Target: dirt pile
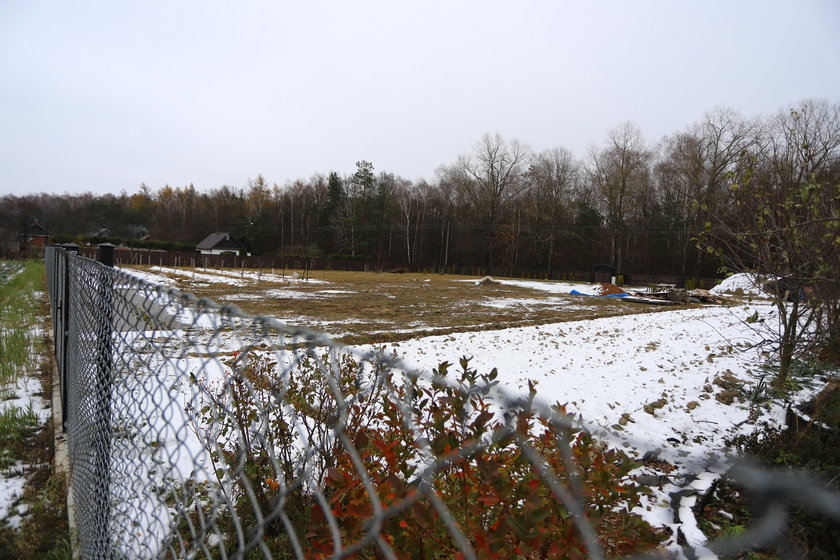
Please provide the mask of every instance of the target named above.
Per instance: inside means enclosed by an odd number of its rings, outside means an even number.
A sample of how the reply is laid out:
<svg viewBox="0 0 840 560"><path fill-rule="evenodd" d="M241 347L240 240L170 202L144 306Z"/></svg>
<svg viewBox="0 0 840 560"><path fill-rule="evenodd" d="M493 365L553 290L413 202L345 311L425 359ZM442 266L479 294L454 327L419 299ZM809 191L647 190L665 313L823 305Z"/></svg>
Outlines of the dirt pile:
<svg viewBox="0 0 840 560"><path fill-rule="evenodd" d="M613 284L609 283L601 283L597 285L598 287L599 295L605 296L606 295L617 295L626 294L626 292L617 286Z"/></svg>

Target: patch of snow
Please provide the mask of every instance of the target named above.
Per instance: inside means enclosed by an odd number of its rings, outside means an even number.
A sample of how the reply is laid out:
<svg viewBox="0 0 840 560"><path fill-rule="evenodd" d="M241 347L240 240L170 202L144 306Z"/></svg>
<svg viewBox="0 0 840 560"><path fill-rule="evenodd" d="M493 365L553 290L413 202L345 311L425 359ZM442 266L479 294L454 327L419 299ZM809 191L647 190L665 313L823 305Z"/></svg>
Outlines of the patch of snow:
<svg viewBox="0 0 840 560"><path fill-rule="evenodd" d="M738 273L727 278L720 284L711 289L710 292L718 295L735 293L741 290L745 295L762 296L766 296L761 287L763 283L767 281L768 278L749 273Z"/></svg>
<svg viewBox="0 0 840 560"><path fill-rule="evenodd" d="M525 298L500 298L488 299L480 302L480 305L488 307L503 309L514 307L521 307L558 306L563 306L564 310L572 311L573 310L584 310L589 308L579 304L577 300L570 298L550 297L545 299Z"/></svg>
<svg viewBox="0 0 840 560"><path fill-rule="evenodd" d="M317 293L303 292L286 289L266 290L260 293L250 293L228 294L215 298L221 301L252 300L281 299L315 299L319 297Z"/></svg>
<svg viewBox="0 0 840 560"><path fill-rule="evenodd" d="M519 287L552 293L558 293L567 294L573 289L580 289L583 284L551 281L542 281L526 280L504 279L494 278L494 281L502 285ZM477 284L477 280L458 280L458 282L465 282Z"/></svg>
<svg viewBox="0 0 840 560"><path fill-rule="evenodd" d="M215 275L219 275L239 279L247 279L254 282L265 281L265 282L282 283L322 284L330 284L327 281L315 279L301 279L297 273L293 273L288 275L282 275L274 273L264 272L260 272L252 270L245 270L221 269L195 268L196 271Z"/></svg>
<svg viewBox="0 0 840 560"><path fill-rule="evenodd" d="M19 464L14 467L11 467L0 474L0 522L14 529L19 528L21 519L16 513L15 505L22 496L25 482L24 476L15 473L22 471L22 465Z"/></svg>
<svg viewBox="0 0 840 560"><path fill-rule="evenodd" d="M8 398L0 401L0 411L5 411L10 408L15 407L25 411L31 409L37 416L41 423L46 422L51 416L51 412L43 398L37 395L42 390L40 381L27 375L23 375L14 383L10 385L6 385L4 388Z"/></svg>
<svg viewBox="0 0 840 560"><path fill-rule="evenodd" d="M159 271L168 275L173 276L212 283L221 284L226 284L238 287L246 286L249 282L244 279L234 278L227 275L211 274L196 272L197 269L180 269L168 267L152 266L151 270Z"/></svg>
<svg viewBox="0 0 840 560"><path fill-rule="evenodd" d="M140 279L152 284L156 284L168 287L173 287L177 284L171 277L164 275L151 273L141 270L133 268L120 268L119 270L124 273Z"/></svg>

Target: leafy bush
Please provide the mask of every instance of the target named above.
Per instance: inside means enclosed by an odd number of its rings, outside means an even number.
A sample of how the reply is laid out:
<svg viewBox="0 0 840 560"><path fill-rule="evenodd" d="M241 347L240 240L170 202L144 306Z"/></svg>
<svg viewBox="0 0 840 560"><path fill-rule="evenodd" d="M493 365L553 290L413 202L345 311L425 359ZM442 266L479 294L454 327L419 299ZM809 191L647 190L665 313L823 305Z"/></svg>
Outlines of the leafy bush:
<svg viewBox="0 0 840 560"><path fill-rule="evenodd" d="M567 485L580 485L578 497L607 554L627 554L652 546L660 539L643 521L627 512L639 502L639 488L619 482L633 466L623 454L602 449L584 430L573 434L536 416L527 404L519 410L509 410L505 419L500 418L485 398L496 377L495 371L480 378L464 359L454 386L411 384L408 395L417 430L425 434L433 457L450 459L441 465L417 464L417 455L425 446L405 428L400 402L406 397L406 389L395 388L395 400L383 400L378 427L354 434L355 445L382 506L395 510L382 527L382 534L400 558L413 558L421 549L423 558L456 558L458 547L435 502L443 503L480 558L535 557L588 557L584 541L577 529L572 514L557 499L546 482L550 471ZM367 530L365 522L375 514L372 500L348 450L337 449L337 467L329 470L324 484L330 497L331 512L338 520L344 541L360 541ZM319 559L334 552L330 531L323 509L313 508L309 540ZM525 449L536 450L545 460L542 470L532 463ZM561 445L570 438L571 461L565 462ZM436 373L446 379L449 365L442 364ZM536 394L532 383L530 399ZM432 472L435 480L428 484Z"/></svg>
<svg viewBox="0 0 840 560"><path fill-rule="evenodd" d="M211 388L205 380L195 379L207 398L196 414L196 429L214 460L218 482L230 495L240 522L218 521L236 541L235 525L254 527L256 508L269 520L264 533L245 543L246 547L267 546L277 556L293 553L289 530L305 538L298 544L307 557L326 558L335 552L333 521L343 546L354 546L358 558L379 558L377 547L390 546L399 558L450 558L460 556L452 528L456 526L482 558L572 558L589 556L572 512L559 501L547 481L558 482L574 494L607 554L628 554L656 545L662 537L629 511L639 503L641 488L621 481L635 465L617 451L603 449L586 431L569 429L539 417L533 410L534 385L528 398L502 412L493 397L496 371L480 376L464 358L457 374L450 375L450 364L440 364L435 383L399 376L376 361L357 361L346 355L317 356L302 353L286 378L277 377L277 364L264 353L235 356L225 381ZM293 439L302 429L312 445L306 449ZM533 465L531 451L542 457L540 467Z"/></svg>

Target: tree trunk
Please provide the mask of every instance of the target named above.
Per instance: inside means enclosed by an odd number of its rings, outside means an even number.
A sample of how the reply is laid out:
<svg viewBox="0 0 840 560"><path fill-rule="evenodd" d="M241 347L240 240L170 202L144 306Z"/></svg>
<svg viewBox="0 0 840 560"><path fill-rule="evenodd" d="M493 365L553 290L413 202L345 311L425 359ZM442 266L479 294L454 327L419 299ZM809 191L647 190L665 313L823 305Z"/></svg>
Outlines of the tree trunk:
<svg viewBox="0 0 840 560"><path fill-rule="evenodd" d="M552 278L553 255L554 240L550 238L548 245L547 265L547 269L548 279Z"/></svg>
<svg viewBox="0 0 840 560"><path fill-rule="evenodd" d="M774 388L784 391L790 367L793 359L796 346L799 315L799 300L795 298L785 322L784 320L782 337L780 347L780 359L779 370L774 382ZM783 309L785 305L784 296L783 294L781 301L776 304L780 311L780 316L783 316Z"/></svg>
<svg viewBox="0 0 840 560"><path fill-rule="evenodd" d="M784 390L786 385L787 376L792 362L794 346L793 342L787 342L782 345L780 359L779 370L773 384L774 388L780 390Z"/></svg>

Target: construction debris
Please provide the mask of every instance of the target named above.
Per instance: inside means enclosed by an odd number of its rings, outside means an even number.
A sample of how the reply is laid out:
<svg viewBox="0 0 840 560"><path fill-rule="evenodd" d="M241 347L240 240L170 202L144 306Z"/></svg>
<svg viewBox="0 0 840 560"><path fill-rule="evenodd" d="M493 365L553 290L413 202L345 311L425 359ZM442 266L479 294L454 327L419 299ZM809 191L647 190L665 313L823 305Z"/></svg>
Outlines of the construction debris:
<svg viewBox="0 0 840 560"><path fill-rule="evenodd" d="M666 305L686 305L694 303L702 303L717 304L721 305L729 303L729 299L702 289L688 290L677 288L669 288L668 290L649 293L637 292L629 292L631 296L622 299L633 302Z"/></svg>
<svg viewBox="0 0 840 560"><path fill-rule="evenodd" d="M724 305L732 301L728 298L714 293L707 290L699 289L688 291L690 297L695 298L702 303L708 303Z"/></svg>

